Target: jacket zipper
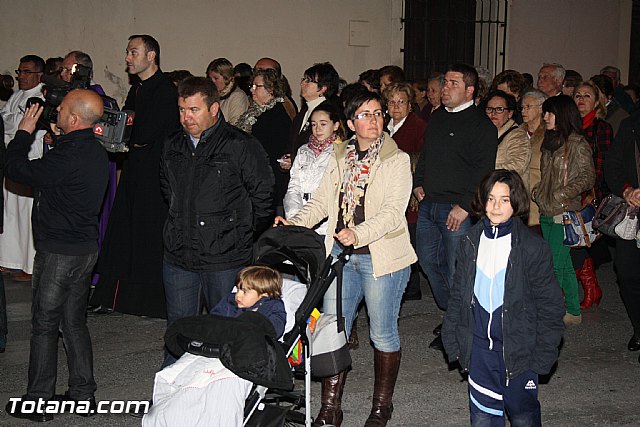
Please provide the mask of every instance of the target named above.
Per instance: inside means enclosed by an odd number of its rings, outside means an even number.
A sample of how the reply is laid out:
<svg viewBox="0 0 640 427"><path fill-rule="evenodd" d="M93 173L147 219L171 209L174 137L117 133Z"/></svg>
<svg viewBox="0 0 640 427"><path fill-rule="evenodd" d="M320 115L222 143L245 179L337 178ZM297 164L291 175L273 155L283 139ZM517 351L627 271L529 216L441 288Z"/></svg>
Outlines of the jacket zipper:
<svg viewBox="0 0 640 427"><path fill-rule="evenodd" d="M509 374L507 362L506 357L506 352L504 347L505 339L504 313L505 312L504 301L503 299L503 309L501 313L502 330L503 340L503 360L505 365L506 387L508 387L510 378L509 379ZM505 296L506 294L506 287L508 282L508 278L513 268L513 263L511 258L512 254L510 252L508 263L509 263L509 267L506 274L505 279ZM512 231L512 239L516 238L516 247L518 242L516 237L514 236ZM513 254L514 245L512 244L511 250Z"/></svg>

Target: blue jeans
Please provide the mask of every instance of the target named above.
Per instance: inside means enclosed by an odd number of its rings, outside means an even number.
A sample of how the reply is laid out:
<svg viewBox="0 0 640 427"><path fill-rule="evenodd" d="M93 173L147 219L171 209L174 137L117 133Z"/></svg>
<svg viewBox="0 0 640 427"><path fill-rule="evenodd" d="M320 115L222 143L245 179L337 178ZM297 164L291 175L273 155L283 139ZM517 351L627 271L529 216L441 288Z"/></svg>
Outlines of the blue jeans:
<svg viewBox="0 0 640 427"><path fill-rule="evenodd" d="M448 215L452 208L452 204L437 203L424 200L419 205L418 219L416 232L417 246L417 253L420 264L429 281L434 298L440 310L447 311L449 294L452 283L458 246L461 239L465 236L472 225L469 217L461 224L459 230L454 232L447 229L446 223Z"/></svg>
<svg viewBox="0 0 640 427"><path fill-rule="evenodd" d="M86 311L90 286L91 273L97 258L97 253L73 256L37 251L35 255L32 282L33 293L32 300L32 324L27 394L31 398L39 398L50 399L55 393L57 372L58 334L61 329L65 347L69 372L69 393L71 398L79 400L89 399L97 389L93 374L93 361L91 340L86 322Z"/></svg>
<svg viewBox="0 0 640 427"><path fill-rule="evenodd" d="M203 292L208 311L213 308L230 293L235 285L236 274L243 268L241 267L220 271L187 271L164 261L163 268L163 278L166 298L167 318L167 328L179 319L198 315L202 303L201 296ZM165 359L162 367L170 366L176 359L165 351Z"/></svg>
<svg viewBox="0 0 640 427"><path fill-rule="evenodd" d="M359 303L364 299L368 309L370 328L369 334L375 348L383 352L394 352L400 350L400 339L398 329L398 319L401 300L411 271L409 266L395 272L379 277L374 277L371 256L367 254L354 254L345 265L343 272L343 287L342 291L343 313L345 320L347 335L351 332L352 325L356 315ZM334 281L325 294L323 305L325 313L336 314L336 282ZM335 258L343 249L336 243L331 253Z"/></svg>

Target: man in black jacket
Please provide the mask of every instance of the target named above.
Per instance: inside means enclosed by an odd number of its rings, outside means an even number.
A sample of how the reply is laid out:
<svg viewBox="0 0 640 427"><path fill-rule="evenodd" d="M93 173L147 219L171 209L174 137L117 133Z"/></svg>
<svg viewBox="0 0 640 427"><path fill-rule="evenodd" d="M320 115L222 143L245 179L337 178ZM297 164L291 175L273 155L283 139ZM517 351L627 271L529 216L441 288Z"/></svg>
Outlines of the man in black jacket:
<svg viewBox="0 0 640 427"><path fill-rule="evenodd" d="M162 191L169 204L169 213L164 229L164 257L163 274L167 306L167 326L181 318L196 315L200 307L199 297L202 289L209 310L213 307L233 289L236 273L250 262L253 237L270 226L272 215L272 197L274 178L266 153L257 140L227 123L219 112L219 95L212 82L207 78L191 77L180 83L178 90L178 106L183 129L169 137L162 152L160 178ZM175 360L168 354L163 366L171 364Z"/></svg>
<svg viewBox="0 0 640 427"><path fill-rule="evenodd" d="M414 177L414 195L420 201L418 222L416 231L417 243L416 247L420 265L427 276L437 305L441 310L446 311L450 289L455 268L456 253L459 242L471 227L470 204L476 188L486 174L494 170L497 147L497 131L484 112L474 105L478 76L474 68L464 64L453 64L445 74L445 84L442 91L442 103L445 107L432 115L425 133L425 140ZM430 346L442 350L441 337L437 336ZM439 326L433 332L439 335Z"/></svg>
<svg viewBox="0 0 640 427"><path fill-rule="evenodd" d="M34 188L34 207L32 213L32 222L36 251L34 262L31 339L27 394L21 401L49 400L54 398L57 372L58 334L61 329L68 358L69 388L65 399L85 402L94 410L96 385L93 375L92 347L85 314L92 270L97 258L98 218L108 179L108 162L107 153L94 136L93 126L103 114L103 100L93 91L77 89L69 93L58 108L57 127L65 133L57 140L56 147L39 159L29 161L28 152L33 141L35 125L43 109L36 104L27 109L13 141L8 145L6 157L6 176L17 182L28 184ZM46 422L53 418L52 414L40 411L31 412L13 399L7 406L7 412L13 416Z"/></svg>

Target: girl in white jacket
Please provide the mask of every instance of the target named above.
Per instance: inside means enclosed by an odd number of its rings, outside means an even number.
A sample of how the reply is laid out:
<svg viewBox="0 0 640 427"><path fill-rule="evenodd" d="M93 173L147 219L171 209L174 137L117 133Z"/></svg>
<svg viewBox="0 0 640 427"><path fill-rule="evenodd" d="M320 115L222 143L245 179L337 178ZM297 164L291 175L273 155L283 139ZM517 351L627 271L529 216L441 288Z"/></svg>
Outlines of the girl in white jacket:
<svg viewBox="0 0 640 427"><path fill-rule="evenodd" d="M287 192L283 201L286 219L290 218L297 214L302 207L309 201L319 186L333 150L333 144L340 144L344 135L344 130L337 107L329 101L325 101L316 107L310 117L309 122L312 129L312 133L307 144L300 146L290 171L290 179ZM325 235L327 226L326 221L322 221L315 229L318 234Z"/></svg>

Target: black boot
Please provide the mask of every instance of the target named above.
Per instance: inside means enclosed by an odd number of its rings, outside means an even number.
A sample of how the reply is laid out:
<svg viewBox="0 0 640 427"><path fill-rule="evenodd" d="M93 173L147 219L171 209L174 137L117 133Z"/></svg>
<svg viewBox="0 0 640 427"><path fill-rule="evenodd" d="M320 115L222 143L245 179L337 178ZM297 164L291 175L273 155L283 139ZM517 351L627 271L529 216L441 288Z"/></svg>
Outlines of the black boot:
<svg viewBox="0 0 640 427"><path fill-rule="evenodd" d="M401 352L382 352L374 349L375 382L374 387L373 402L371 412L365 424L365 427L381 427L386 426L392 414L393 410L392 398L399 369L401 357Z"/></svg>
<svg viewBox="0 0 640 427"><path fill-rule="evenodd" d="M334 376L328 377L322 379L321 406L320 412L313 422L312 427L320 427L328 424L340 427L343 419L343 412L341 408L341 401L347 374L347 369Z"/></svg>

